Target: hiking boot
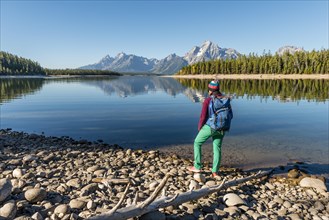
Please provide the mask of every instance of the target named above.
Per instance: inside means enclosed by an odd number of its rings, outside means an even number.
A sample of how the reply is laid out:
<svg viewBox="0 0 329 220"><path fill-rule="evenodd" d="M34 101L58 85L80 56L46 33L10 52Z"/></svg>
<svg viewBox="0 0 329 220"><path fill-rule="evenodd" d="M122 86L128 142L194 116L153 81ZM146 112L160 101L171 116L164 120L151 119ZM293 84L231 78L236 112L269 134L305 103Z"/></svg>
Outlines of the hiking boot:
<svg viewBox="0 0 329 220"><path fill-rule="evenodd" d="M221 177L218 172L212 172L212 177L216 179L216 180L220 180L221 178Z"/></svg>
<svg viewBox="0 0 329 220"><path fill-rule="evenodd" d="M194 167L195 166L191 166L186 168L188 169L188 170L192 172L198 173L202 171L201 170Z"/></svg>

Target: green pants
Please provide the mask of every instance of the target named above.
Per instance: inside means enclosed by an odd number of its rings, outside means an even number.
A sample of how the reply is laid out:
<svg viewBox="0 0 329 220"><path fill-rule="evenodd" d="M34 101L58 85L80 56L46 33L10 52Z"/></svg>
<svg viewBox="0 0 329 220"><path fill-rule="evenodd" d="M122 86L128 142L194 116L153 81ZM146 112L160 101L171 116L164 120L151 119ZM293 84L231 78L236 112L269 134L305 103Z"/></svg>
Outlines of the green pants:
<svg viewBox="0 0 329 220"><path fill-rule="evenodd" d="M202 166L201 161L201 148L202 144L206 142L211 136L213 140L213 161L212 172L218 172L219 170L221 158L221 147L223 138L225 134L225 132L221 131L213 131L208 125L204 125L199 132L194 142L194 167L200 170Z"/></svg>

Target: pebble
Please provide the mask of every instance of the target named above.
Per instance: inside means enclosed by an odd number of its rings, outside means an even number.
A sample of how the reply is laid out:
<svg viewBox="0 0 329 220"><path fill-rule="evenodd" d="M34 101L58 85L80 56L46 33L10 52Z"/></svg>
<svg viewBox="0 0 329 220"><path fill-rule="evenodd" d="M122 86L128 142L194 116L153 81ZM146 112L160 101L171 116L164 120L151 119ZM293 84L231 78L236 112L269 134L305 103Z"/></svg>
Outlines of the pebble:
<svg viewBox="0 0 329 220"><path fill-rule="evenodd" d="M200 188L200 186L198 182L194 180L191 180L189 185L189 189L190 191L195 190Z"/></svg>
<svg viewBox="0 0 329 220"><path fill-rule="evenodd" d="M66 185L72 187L76 188L80 188L81 186L81 185L80 181L81 183L80 179L74 178L76 179L71 179L67 181Z"/></svg>
<svg viewBox="0 0 329 220"><path fill-rule="evenodd" d="M69 213L70 209L70 207L66 204L61 204L57 206L54 210L54 214L59 214L61 213L65 215L65 214Z"/></svg>
<svg viewBox="0 0 329 220"><path fill-rule="evenodd" d="M325 192L327 191L327 187L326 186L322 180L309 177L306 177L302 179L299 184L302 187L311 187L316 189L321 192L321 191L325 191Z"/></svg>
<svg viewBox="0 0 329 220"><path fill-rule="evenodd" d="M223 198L223 200L227 206L231 206L244 205L246 204L244 200L242 200L240 196L234 193L230 193L226 194Z"/></svg>
<svg viewBox="0 0 329 220"><path fill-rule="evenodd" d="M6 155L0 155L0 211L9 207L8 203L13 201L10 207L16 207L15 219L32 219L41 220L90 218L98 213L108 212L117 204L124 192L127 184L111 184L96 183L92 180L97 177L112 179L130 178L134 181L130 186L125 200L120 208L131 205L137 193L139 203L149 197L167 172L172 174L167 183L165 192L167 196L216 185L220 183L211 178L209 165L205 164L203 173L194 175L186 171L186 167L191 165L192 161L174 156L163 155L159 150L150 152L130 149L123 150L116 146L110 146L103 143L85 141L81 143L69 138L41 137L33 135L38 139L30 139L27 134L13 132L13 136L8 136L0 129L0 143L4 148ZM325 220L329 213L329 207L328 203L329 195L324 189L318 190L313 186L303 186L295 184L307 177L322 181L317 177L304 175L296 169L301 177L292 178L292 170L288 177L284 176L252 181L220 191L211 195L176 206L170 206L148 214L153 219L279 219L315 219L320 218ZM248 176L251 172L241 172L234 169L222 168L228 181ZM45 190L36 199L24 200L28 192L41 189ZM238 202L230 203L229 193L238 198ZM147 218L147 214L140 218ZM24 143L20 149L20 143Z"/></svg>
<svg viewBox="0 0 329 220"><path fill-rule="evenodd" d="M38 212L37 212L35 213L30 217L34 220L44 220L43 216Z"/></svg>
<svg viewBox="0 0 329 220"><path fill-rule="evenodd" d="M83 201L78 199L72 199L69 204L70 208L75 209L82 209L86 206L86 202Z"/></svg>
<svg viewBox="0 0 329 220"><path fill-rule="evenodd" d="M13 170L12 174L14 178L21 178L22 177L24 173L23 173L22 169L18 168L17 168Z"/></svg>
<svg viewBox="0 0 329 220"><path fill-rule="evenodd" d="M288 175L289 178L297 178L299 174L299 170L294 168L294 169L289 170L287 175Z"/></svg>
<svg viewBox="0 0 329 220"><path fill-rule="evenodd" d="M283 206L286 208L290 208L292 206L290 202L288 201L284 201Z"/></svg>
<svg viewBox="0 0 329 220"><path fill-rule="evenodd" d="M206 182L206 178L205 178L204 174L200 173L194 173L193 177L197 182L201 183L205 183Z"/></svg>
<svg viewBox="0 0 329 220"><path fill-rule="evenodd" d="M47 194L47 193L44 189L40 188L31 188L33 189L28 189L24 194L25 199L31 203L35 203L41 201L42 201L46 198Z"/></svg>
<svg viewBox="0 0 329 220"><path fill-rule="evenodd" d="M11 181L8 179L0 179L0 203L6 199L11 193L13 187Z"/></svg>
<svg viewBox="0 0 329 220"><path fill-rule="evenodd" d="M0 220L1 218L1 217L7 219L13 219L16 215L17 209L15 201L11 200L7 202L0 208Z"/></svg>

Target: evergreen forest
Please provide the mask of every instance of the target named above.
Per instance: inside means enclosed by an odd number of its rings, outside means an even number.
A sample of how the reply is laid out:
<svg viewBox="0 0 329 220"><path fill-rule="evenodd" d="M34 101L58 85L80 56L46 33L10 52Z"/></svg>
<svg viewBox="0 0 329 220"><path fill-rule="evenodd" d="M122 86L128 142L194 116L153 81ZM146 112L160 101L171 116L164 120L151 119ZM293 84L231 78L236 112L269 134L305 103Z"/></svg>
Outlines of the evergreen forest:
<svg viewBox="0 0 329 220"><path fill-rule="evenodd" d="M105 70L95 70L73 69L49 69L41 67L39 63L34 61L11 54L6 52L0 51L0 75L45 75L43 76L50 75L121 75L118 73L113 71Z"/></svg>
<svg viewBox="0 0 329 220"><path fill-rule="evenodd" d="M0 75L44 75L46 74L44 69L36 62L29 59L23 58L6 52L0 51Z"/></svg>
<svg viewBox="0 0 329 220"><path fill-rule="evenodd" d="M222 60L223 59L201 62L184 67L176 74L181 75L213 74L329 74L329 50L324 50L324 49L320 51L314 51L308 52L307 51L301 52L295 52L293 55L287 52L282 55L277 54L273 55L269 52L259 56L256 54L250 54L249 56L243 55L236 59L232 59Z"/></svg>

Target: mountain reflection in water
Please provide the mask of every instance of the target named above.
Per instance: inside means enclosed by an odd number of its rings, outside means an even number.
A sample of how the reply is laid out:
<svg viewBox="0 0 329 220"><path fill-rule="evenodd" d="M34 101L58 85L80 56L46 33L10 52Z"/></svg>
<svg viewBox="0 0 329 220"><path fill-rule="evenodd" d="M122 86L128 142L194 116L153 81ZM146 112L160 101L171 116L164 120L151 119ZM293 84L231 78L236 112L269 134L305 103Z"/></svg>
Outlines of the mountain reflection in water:
<svg viewBox="0 0 329 220"><path fill-rule="evenodd" d="M167 149L171 152L176 152L192 158L193 152L193 141L197 133L197 125L202 103L207 94L207 87L209 80L194 80L180 79L152 76L120 76L122 77L66 78L0 78L1 128L11 128L15 130L36 133L45 132L45 135L64 136L94 140L101 139L110 144L118 144L125 147L134 148L152 148ZM290 160L300 160L324 163L328 161L328 112L329 80L220 80L221 91L227 94L235 94L232 104L234 112L231 131L226 135L223 144L223 164L237 165L267 162L275 163ZM211 141L204 146L204 157L211 157Z"/></svg>
<svg viewBox="0 0 329 220"><path fill-rule="evenodd" d="M202 102L207 94L207 86L210 80L192 79L176 79L164 77L123 76L123 77L67 78L1 78L0 85L0 103L7 102L25 95L34 93L41 89L44 84L55 82L63 82L68 83L77 82L101 88L106 94L111 95L115 94L121 97L133 96L158 91L163 91L169 95L174 96L181 93L186 95L192 102ZM305 99L311 101L323 102L329 98L329 80L320 79L318 80L297 80L288 79L280 80L232 80L224 79L220 81L221 91L227 94L233 94L237 97L241 97L245 96L251 98L258 96L265 98L270 98L282 101L297 101Z"/></svg>

